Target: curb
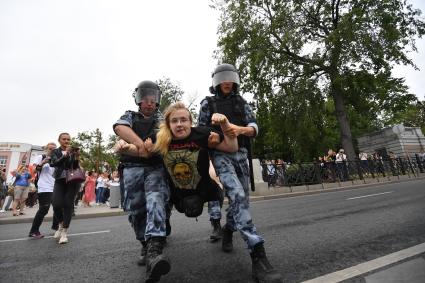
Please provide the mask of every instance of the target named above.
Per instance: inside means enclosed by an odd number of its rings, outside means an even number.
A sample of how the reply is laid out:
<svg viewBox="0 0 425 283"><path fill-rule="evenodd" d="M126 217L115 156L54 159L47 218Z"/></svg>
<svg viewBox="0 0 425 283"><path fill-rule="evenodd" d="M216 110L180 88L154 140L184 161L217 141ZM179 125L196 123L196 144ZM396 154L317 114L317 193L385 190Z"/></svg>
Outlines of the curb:
<svg viewBox="0 0 425 283"><path fill-rule="evenodd" d="M105 217L127 215L127 213L121 210L119 211L111 211L92 213L81 214L77 214L71 218L74 220L75 219L85 219L103 217ZM7 224L32 223L34 218L35 217L18 218L20 217L17 218L0 219L0 225ZM53 217L54 216L46 216L43 221L52 221Z"/></svg>
<svg viewBox="0 0 425 283"><path fill-rule="evenodd" d="M408 182L420 180L425 180L425 175L420 177L412 178L408 179L394 180L389 180L376 183L363 184L337 187L315 190L311 190L300 192L296 192L276 194L271 195L259 196L250 196L250 202L255 202L260 201L294 197L324 193L340 191L347 191L355 189L359 189L367 187L373 187L391 184L403 183ZM117 211L96 212L92 213L78 214L72 218L75 219L85 219L101 217L105 217L127 215L127 212L120 210ZM27 217L25 218L16 218L0 219L0 225L7 224L32 223L34 217ZM51 221L53 217L51 216L47 216L43 219L46 221ZM224 199L224 204L228 204L228 200Z"/></svg>
<svg viewBox="0 0 425 283"><path fill-rule="evenodd" d="M346 191L370 187L382 186L382 185L402 183L420 180L425 180L425 176L421 176L423 177L418 177L414 178L398 180L392 180L384 181L377 183L360 184L356 185L345 186L315 190L304 191L300 192L295 192L278 194L259 196L250 197L250 202L278 199L281 198L288 198L300 196L311 195L323 193L333 192L340 191ZM224 202L227 203L227 200Z"/></svg>

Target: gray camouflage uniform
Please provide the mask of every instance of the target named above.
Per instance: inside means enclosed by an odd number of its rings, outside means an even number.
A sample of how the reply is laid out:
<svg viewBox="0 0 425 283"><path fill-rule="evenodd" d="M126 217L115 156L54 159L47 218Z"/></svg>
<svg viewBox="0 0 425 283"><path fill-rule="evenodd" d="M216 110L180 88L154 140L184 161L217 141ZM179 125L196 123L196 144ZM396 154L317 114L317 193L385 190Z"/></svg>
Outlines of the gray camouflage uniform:
<svg viewBox="0 0 425 283"><path fill-rule="evenodd" d="M146 241L151 237L166 237L166 228L167 208L170 195L170 190L166 178L166 173L162 163L154 164L146 164L140 163L125 163L123 171L124 193L124 210L128 212L130 222L136 234L136 238L140 241ZM131 128L133 127L134 118L136 114L143 115L139 112L127 111L114 125L114 127L118 125L125 125ZM161 113L156 111L154 118L158 124L163 119Z"/></svg>
<svg viewBox="0 0 425 283"><path fill-rule="evenodd" d="M225 190L225 193L229 201L229 206L227 210L226 221L227 227L233 231L239 231L247 245L250 252L257 243L264 243L264 239L258 234L252 220L249 210L249 170L247 152L247 148L241 147L236 153L226 153L219 151L212 151L211 154L213 165ZM198 121L198 126L211 126L211 120L212 114L206 98L201 102L201 106ZM258 128L255 117L250 106L245 102L244 109L246 126L254 127L258 135ZM219 202L214 203L212 202L208 204L211 219L220 219L215 217L221 216Z"/></svg>

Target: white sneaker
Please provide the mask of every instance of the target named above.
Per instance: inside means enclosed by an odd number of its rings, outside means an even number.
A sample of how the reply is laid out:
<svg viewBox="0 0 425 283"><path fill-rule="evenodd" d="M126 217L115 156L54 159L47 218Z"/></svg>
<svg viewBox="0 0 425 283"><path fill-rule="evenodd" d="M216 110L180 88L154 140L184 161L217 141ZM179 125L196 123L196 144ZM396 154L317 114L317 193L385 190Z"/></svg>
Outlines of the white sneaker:
<svg viewBox="0 0 425 283"><path fill-rule="evenodd" d="M55 233L53 237L53 238L57 240L61 237L62 229L63 231L62 223L60 223L57 231L55 231Z"/></svg>
<svg viewBox="0 0 425 283"><path fill-rule="evenodd" d="M61 238L60 236L59 244L63 244L68 243L67 233L67 229L63 229L61 233Z"/></svg>
<svg viewBox="0 0 425 283"><path fill-rule="evenodd" d="M2 209L1 208L0 213L4 213L6 211Z"/></svg>
<svg viewBox="0 0 425 283"><path fill-rule="evenodd" d="M53 237L53 238L57 240L61 237L62 229L63 228L59 228L56 232L55 230L55 233Z"/></svg>

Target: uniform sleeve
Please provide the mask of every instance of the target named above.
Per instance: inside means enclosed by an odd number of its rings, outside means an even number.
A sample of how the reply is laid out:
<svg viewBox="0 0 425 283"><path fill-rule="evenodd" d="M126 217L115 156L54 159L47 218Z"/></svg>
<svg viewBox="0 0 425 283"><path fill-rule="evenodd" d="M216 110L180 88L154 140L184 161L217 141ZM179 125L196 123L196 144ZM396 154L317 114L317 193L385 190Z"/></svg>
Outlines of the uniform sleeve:
<svg viewBox="0 0 425 283"><path fill-rule="evenodd" d="M252 110L249 104L245 101L244 110L247 127L253 127L255 130L256 131L255 136L257 136L259 132L259 131L255 115Z"/></svg>
<svg viewBox="0 0 425 283"><path fill-rule="evenodd" d="M200 107L200 111L198 117L198 125L201 126L211 126L211 115L209 108L208 101L207 99L203 99L201 102Z"/></svg>
<svg viewBox="0 0 425 283"><path fill-rule="evenodd" d="M115 129L115 127L119 125L123 125L131 127L133 126L133 120L134 114L133 116L133 111L128 110L117 120L113 126L113 129Z"/></svg>
<svg viewBox="0 0 425 283"><path fill-rule="evenodd" d="M156 134L159 130L159 128L160 124L164 121L164 117L162 113L158 110L157 110L154 115L155 115L155 125L154 130L155 136Z"/></svg>

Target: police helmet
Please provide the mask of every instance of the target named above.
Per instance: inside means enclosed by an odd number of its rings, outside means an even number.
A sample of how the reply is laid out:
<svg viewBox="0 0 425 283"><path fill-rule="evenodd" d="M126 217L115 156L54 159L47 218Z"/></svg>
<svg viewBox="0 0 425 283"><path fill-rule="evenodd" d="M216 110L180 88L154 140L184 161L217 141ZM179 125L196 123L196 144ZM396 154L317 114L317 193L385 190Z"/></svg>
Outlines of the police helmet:
<svg viewBox="0 0 425 283"><path fill-rule="evenodd" d="M159 105L161 97L161 91L158 85L154 82L146 80L139 83L137 87L133 93L133 96L135 100L136 105L139 105L145 97L149 96L153 96L156 104Z"/></svg>
<svg viewBox="0 0 425 283"><path fill-rule="evenodd" d="M217 86L224 82L233 82L235 86L235 90L237 94L240 84L240 80L239 75L236 69L233 65L224 63L225 64L221 64L216 67L212 74L212 85L210 89L211 93L216 93L217 89Z"/></svg>

